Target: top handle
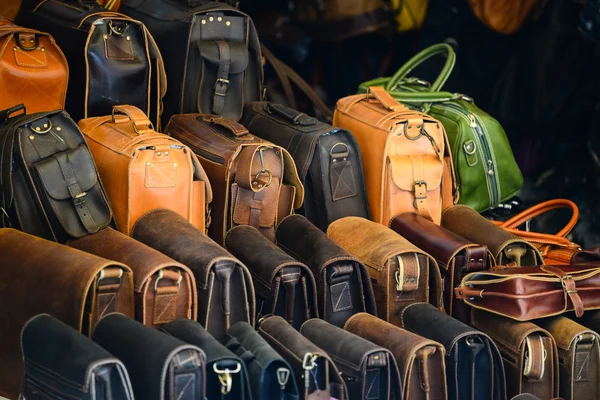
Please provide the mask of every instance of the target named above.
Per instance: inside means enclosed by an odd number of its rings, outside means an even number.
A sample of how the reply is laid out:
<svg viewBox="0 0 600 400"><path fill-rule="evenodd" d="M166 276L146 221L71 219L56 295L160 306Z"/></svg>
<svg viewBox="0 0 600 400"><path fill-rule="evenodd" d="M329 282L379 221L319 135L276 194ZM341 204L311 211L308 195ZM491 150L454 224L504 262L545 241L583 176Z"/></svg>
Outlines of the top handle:
<svg viewBox="0 0 600 400"><path fill-rule="evenodd" d="M406 111L408 108L400 103L389 94L383 86L372 86L368 88L366 96L367 100L371 95L376 99L387 109L394 112Z"/></svg>
<svg viewBox="0 0 600 400"><path fill-rule="evenodd" d="M252 140L254 138L250 134L247 128L240 124L236 122L219 116L213 115L204 115L201 119L205 122L220 126L227 129L236 139Z"/></svg>
<svg viewBox="0 0 600 400"><path fill-rule="evenodd" d="M116 114L122 114L126 116L132 123L135 133L139 135L146 133L151 133L155 132L154 127L152 123L143 111L138 108L134 106L128 105L121 105L117 106L113 106L112 113L112 123L123 123L123 118L119 119Z"/></svg>

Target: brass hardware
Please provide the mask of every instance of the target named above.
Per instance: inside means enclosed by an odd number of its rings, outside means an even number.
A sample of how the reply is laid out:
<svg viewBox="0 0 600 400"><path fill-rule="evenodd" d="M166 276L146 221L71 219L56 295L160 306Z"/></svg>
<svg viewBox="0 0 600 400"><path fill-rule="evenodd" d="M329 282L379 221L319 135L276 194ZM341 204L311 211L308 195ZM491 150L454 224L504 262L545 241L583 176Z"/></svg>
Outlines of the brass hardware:
<svg viewBox="0 0 600 400"><path fill-rule="evenodd" d="M161 152L157 152L157 155L160 156L163 154Z"/></svg>
<svg viewBox="0 0 600 400"><path fill-rule="evenodd" d="M45 52L45 48L43 46L40 50L43 52Z"/></svg>
<svg viewBox="0 0 600 400"><path fill-rule="evenodd" d="M126 39L128 41L132 40L131 39L131 36L127 36Z"/></svg>
<svg viewBox="0 0 600 400"><path fill-rule="evenodd" d="M48 124L46 123L44 124L43 125L44 128L48 128Z"/></svg>
<svg viewBox="0 0 600 400"><path fill-rule="evenodd" d="M202 19L204 20L201 20L202 25L203 24L206 24L206 20Z"/></svg>
<svg viewBox="0 0 600 400"><path fill-rule="evenodd" d="M212 22L214 21L214 17L210 16L212 17L209 17L209 21Z"/></svg>
<svg viewBox="0 0 600 400"><path fill-rule="evenodd" d="M151 166L151 163L149 162L148 161L146 165L148 166Z"/></svg>
<svg viewBox="0 0 600 400"><path fill-rule="evenodd" d="M34 140L34 136L32 135L30 135L29 138L30 140Z"/></svg>
<svg viewBox="0 0 600 400"><path fill-rule="evenodd" d="M222 17L218 17L217 19L220 23L222 21Z"/></svg>
<svg viewBox="0 0 600 400"><path fill-rule="evenodd" d="M229 26L231 25L231 22L230 21L226 21L226 25Z"/></svg>
<svg viewBox="0 0 600 400"><path fill-rule="evenodd" d="M56 126L56 128L55 129L60 132L62 129L60 126Z"/></svg>
<svg viewBox="0 0 600 400"><path fill-rule="evenodd" d="M165 153L165 156L168 156L169 154L169 153L167 150Z"/></svg>

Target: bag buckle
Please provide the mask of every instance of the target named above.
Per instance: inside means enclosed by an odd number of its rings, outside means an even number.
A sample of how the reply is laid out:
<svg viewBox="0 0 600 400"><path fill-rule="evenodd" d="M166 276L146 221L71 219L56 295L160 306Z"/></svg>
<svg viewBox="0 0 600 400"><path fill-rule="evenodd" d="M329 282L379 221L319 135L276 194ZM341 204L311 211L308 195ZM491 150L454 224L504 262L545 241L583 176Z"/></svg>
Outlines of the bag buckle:
<svg viewBox="0 0 600 400"><path fill-rule="evenodd" d="M73 200L73 204L77 207L84 205L86 201L86 198L87 192L82 192L74 197Z"/></svg>
<svg viewBox="0 0 600 400"><path fill-rule="evenodd" d="M574 283L573 279L571 275L566 275L560 278L562 287L567 294L571 294L579 292L578 291L575 285L573 283L573 289L569 289L567 285L567 281L569 280Z"/></svg>
<svg viewBox="0 0 600 400"><path fill-rule="evenodd" d="M217 78L214 85L215 95L225 97L230 82L228 79L222 78ZM219 91L219 89L223 89L223 92Z"/></svg>
<svg viewBox="0 0 600 400"><path fill-rule="evenodd" d="M164 269L160 269L162 270L159 270L157 279L156 279L154 287L154 289L156 292L158 288L158 284L161 279L163 279L164 275ZM180 288L183 276L182 278L182 276L181 271L178 271L179 275L179 277L177 281L176 282L178 289Z"/></svg>
<svg viewBox="0 0 600 400"><path fill-rule="evenodd" d="M287 383L289 379L290 373L289 369L285 368L278 368L276 372L278 382L282 389L283 390L287 384Z"/></svg>
<svg viewBox="0 0 600 400"><path fill-rule="evenodd" d="M224 395L228 394L231 390L232 386L232 379L231 374L239 373L241 370L241 366L238 362L235 370L230 370L227 368L219 369L216 362L213 366L214 371L218 376L219 381L221 384L221 393Z"/></svg>
<svg viewBox="0 0 600 400"><path fill-rule="evenodd" d="M413 184L412 191L414 198L413 204L415 209L417 209L417 201L427 199L427 185L426 181L414 181ZM424 190L423 195L417 195L417 186L419 187L423 187Z"/></svg>
<svg viewBox="0 0 600 400"><path fill-rule="evenodd" d="M105 277L105 269L102 269L99 273L96 281L96 285L99 286L102 284L100 283ZM123 273L123 269L119 268L119 274L116 278L118 279L118 286L121 286Z"/></svg>

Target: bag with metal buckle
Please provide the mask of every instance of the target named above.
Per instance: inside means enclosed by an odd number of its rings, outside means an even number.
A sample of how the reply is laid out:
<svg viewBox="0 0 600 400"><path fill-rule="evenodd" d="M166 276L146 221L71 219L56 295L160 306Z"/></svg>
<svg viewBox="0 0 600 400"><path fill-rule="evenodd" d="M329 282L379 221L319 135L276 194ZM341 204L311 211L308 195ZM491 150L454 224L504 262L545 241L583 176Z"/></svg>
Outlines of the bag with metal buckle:
<svg viewBox="0 0 600 400"><path fill-rule="evenodd" d="M173 138L155 131L153 125L145 114L135 106L122 105L113 107L112 115L90 118L79 121L79 125L97 162L100 175L112 204L118 229L129 236L136 220L146 213L158 208L170 209L181 215L200 230L205 231L210 222L209 205L212 200L212 191L210 183L199 161L189 148Z"/></svg>
<svg viewBox="0 0 600 400"><path fill-rule="evenodd" d="M113 216L110 205L89 149L80 130L65 111L56 111L32 114L25 114L25 106L20 105L0 112L0 151L3 156L0 168L0 227L13 227L36 236L63 243L72 238L78 238L96 232L110 224ZM20 115L12 115L22 111Z"/></svg>
<svg viewBox="0 0 600 400"><path fill-rule="evenodd" d="M291 155L283 148L254 136L241 124L213 115L188 114L174 116L164 131L188 146L198 157L213 185L212 223L209 229L209 236L219 244L223 244L226 232L231 228L238 225L252 225L273 241L275 234L275 227L280 220L302 206L304 190Z"/></svg>
<svg viewBox="0 0 600 400"><path fill-rule="evenodd" d="M13 229L6 228L0 230L0 281L4 283L0 289L0 314L10 319L0 326L0 352L2 359L0 363L0 395L10 398L16 398L23 375L23 361L19 344L21 327L32 317L41 313L48 313L85 335L90 335L94 327L103 316L112 312L121 312L133 318L134 314L133 281L131 269L123 264L105 259L62 245L32 236Z"/></svg>
<svg viewBox="0 0 600 400"><path fill-rule="evenodd" d="M198 294L198 321L216 338L222 342L229 327L239 321L244 321L254 325L255 309L255 294L251 276L247 268L238 260L179 215L169 210L159 209L148 213L138 220L132 231L132 237L185 265L193 272L196 282Z"/></svg>
<svg viewBox="0 0 600 400"><path fill-rule="evenodd" d="M318 318L317 303L317 291L314 278L310 269L302 263L296 260L279 248L253 227L245 225L241 225L231 229L227 234L225 243L227 250L244 263L248 268L252 276L257 298L259 302L257 319L264 314L280 315L297 330L307 320L314 317Z"/></svg>

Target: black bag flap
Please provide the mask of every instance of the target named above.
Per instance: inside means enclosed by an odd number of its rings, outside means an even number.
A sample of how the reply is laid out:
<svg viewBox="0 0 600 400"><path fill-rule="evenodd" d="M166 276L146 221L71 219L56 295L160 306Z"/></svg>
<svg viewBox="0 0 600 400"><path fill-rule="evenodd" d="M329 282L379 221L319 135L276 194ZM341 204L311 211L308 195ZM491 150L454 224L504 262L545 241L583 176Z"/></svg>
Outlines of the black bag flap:
<svg viewBox="0 0 600 400"><path fill-rule="evenodd" d="M245 43L235 42L224 42L229 48L229 60L222 60L219 48L216 41L197 41L196 43L202 57L209 62L217 67L219 64L227 62L229 63L229 74L238 74L244 72L248 66L249 56L248 49Z"/></svg>

